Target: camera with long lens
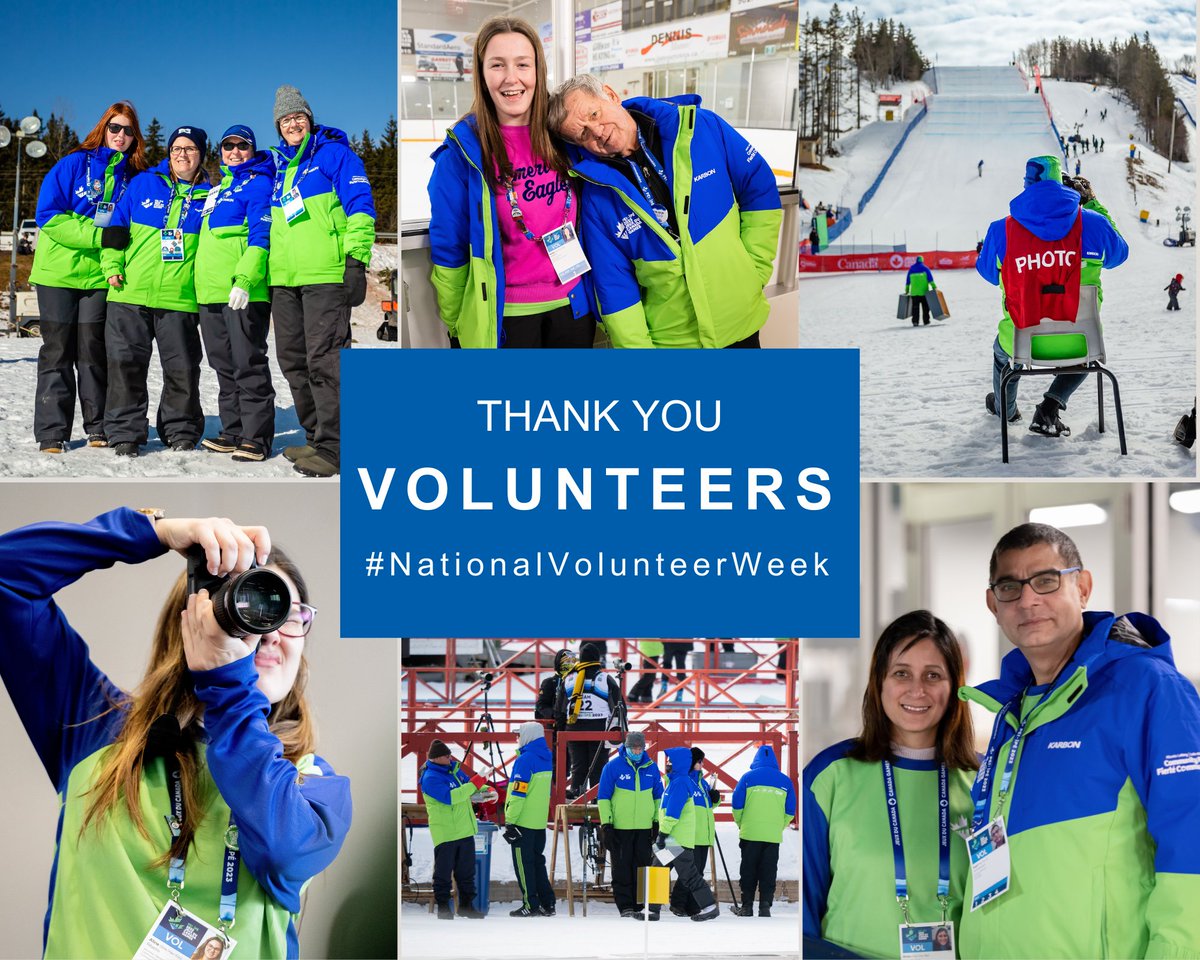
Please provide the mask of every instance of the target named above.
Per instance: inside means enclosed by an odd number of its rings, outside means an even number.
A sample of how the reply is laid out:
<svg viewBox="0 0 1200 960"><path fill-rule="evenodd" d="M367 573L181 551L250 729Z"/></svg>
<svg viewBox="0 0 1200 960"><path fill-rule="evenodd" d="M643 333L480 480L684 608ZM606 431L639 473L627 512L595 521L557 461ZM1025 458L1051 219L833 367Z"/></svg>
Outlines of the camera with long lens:
<svg viewBox="0 0 1200 960"><path fill-rule="evenodd" d="M280 574L272 570L258 566L254 560L250 569L236 576L215 576L208 573L206 553L200 545L193 545L187 552L187 591L192 595L203 589L208 590L217 623L227 635L235 637L266 634L278 629L289 620L292 603L289 586Z"/></svg>

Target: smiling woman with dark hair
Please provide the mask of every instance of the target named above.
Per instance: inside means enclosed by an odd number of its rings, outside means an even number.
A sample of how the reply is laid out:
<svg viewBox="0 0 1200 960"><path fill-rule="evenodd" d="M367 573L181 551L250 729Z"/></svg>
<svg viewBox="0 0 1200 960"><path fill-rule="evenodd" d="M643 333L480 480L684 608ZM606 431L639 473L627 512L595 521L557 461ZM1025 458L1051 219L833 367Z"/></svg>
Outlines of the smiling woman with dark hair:
<svg viewBox="0 0 1200 960"><path fill-rule="evenodd" d="M804 936L828 940L867 958L896 956L900 923L956 923L961 913L967 866L965 851L955 832L971 814L970 789L977 763L968 706L956 696L965 679L961 649L945 622L922 610L905 614L885 628L874 648L862 708L863 727L858 738L830 746L804 768ZM891 812L896 810L900 849L895 851ZM944 824L938 812L948 811Z"/></svg>

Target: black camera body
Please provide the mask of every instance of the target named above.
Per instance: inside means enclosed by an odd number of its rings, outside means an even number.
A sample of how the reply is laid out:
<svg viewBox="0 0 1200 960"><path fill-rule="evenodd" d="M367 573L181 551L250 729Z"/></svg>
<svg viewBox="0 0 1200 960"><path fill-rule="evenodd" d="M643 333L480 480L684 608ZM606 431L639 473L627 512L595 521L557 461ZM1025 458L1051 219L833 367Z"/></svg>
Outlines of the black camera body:
<svg viewBox="0 0 1200 960"><path fill-rule="evenodd" d="M207 559L203 547L194 545L187 550L187 590L189 595L197 593L202 589L207 590L214 605L214 613L218 624L227 635L237 637L270 633L286 623L291 613L291 593L287 582L275 571L259 566L253 561L250 569L234 577L211 575L207 569Z"/></svg>

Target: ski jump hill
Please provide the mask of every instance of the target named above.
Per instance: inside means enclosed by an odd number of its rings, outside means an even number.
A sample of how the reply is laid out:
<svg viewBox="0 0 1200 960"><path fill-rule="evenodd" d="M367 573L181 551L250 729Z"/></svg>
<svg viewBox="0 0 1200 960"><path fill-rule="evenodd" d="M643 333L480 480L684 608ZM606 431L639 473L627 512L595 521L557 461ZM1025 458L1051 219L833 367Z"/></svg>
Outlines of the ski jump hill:
<svg viewBox="0 0 1200 960"><path fill-rule="evenodd" d="M1020 190L1026 159L1039 154L1061 153L1042 99L1030 89L1015 66L936 67L933 76L937 92L927 98L926 114L915 123L871 200L837 242L863 249L905 247L910 250L972 249L989 222L1007 213L1007 201ZM982 178L978 175L977 164L984 161Z"/></svg>

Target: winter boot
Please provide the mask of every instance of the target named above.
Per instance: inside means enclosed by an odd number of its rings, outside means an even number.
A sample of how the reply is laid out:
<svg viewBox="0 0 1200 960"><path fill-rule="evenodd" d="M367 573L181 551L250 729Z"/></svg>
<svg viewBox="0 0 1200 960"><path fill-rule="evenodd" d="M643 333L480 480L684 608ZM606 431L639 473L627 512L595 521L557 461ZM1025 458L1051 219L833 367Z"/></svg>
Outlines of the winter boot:
<svg viewBox="0 0 1200 960"><path fill-rule="evenodd" d="M691 917L692 920L698 922L714 919L719 916L719 907L715 902L708 908L700 911Z"/></svg>
<svg viewBox="0 0 1200 960"><path fill-rule="evenodd" d="M94 448L104 448L108 446L107 438L101 433L88 434L87 441L87 446Z"/></svg>
<svg viewBox="0 0 1200 960"><path fill-rule="evenodd" d="M39 445L40 452L50 454L62 454L67 448L67 440L42 440Z"/></svg>
<svg viewBox="0 0 1200 960"><path fill-rule="evenodd" d="M538 908L538 915L545 917L553 917L556 913L556 908L552 905L548 907L543 905Z"/></svg>
<svg viewBox="0 0 1200 960"><path fill-rule="evenodd" d="M637 920L643 920L643 913L635 909L626 909L620 911L620 916L623 918L629 918Z"/></svg>
<svg viewBox="0 0 1200 960"><path fill-rule="evenodd" d="M238 443L238 438L223 434L219 434L215 437L207 437L202 440L200 445L205 450L218 453L227 454L233 453L237 449Z"/></svg>
<svg viewBox="0 0 1200 960"><path fill-rule="evenodd" d="M745 906L735 903L730 908L731 912L736 916L743 917L753 917L753 904L748 904Z"/></svg>
<svg viewBox="0 0 1200 960"><path fill-rule="evenodd" d="M140 456L140 448L138 444L134 442L119 442L112 447L116 456L131 457L136 457Z"/></svg>
<svg viewBox="0 0 1200 960"><path fill-rule="evenodd" d="M340 468L331 463L319 454L315 454L294 461L293 471L309 477L320 477L324 478L337 476Z"/></svg>
<svg viewBox="0 0 1200 960"><path fill-rule="evenodd" d="M316 448L311 445L306 443L306 444L285 447L283 451L285 458L294 463L305 458L316 454Z"/></svg>
<svg viewBox="0 0 1200 960"><path fill-rule="evenodd" d="M680 917L691 917L691 914L684 910L682 910L671 904L670 910L673 915Z"/></svg>
<svg viewBox="0 0 1200 960"><path fill-rule="evenodd" d="M665 678L661 682L658 696L662 697L666 695L668 688L668 682Z"/></svg>
<svg viewBox="0 0 1200 960"><path fill-rule="evenodd" d="M998 415L996 405L994 392L989 392L985 399L985 406L988 412L994 416ZM1009 420L1010 424L1021 421L1022 417L1018 408Z"/></svg>
<svg viewBox="0 0 1200 960"><path fill-rule="evenodd" d="M649 914L649 921L655 922L660 920L660 906L656 905L652 905Z"/></svg>
<svg viewBox="0 0 1200 960"><path fill-rule="evenodd" d="M438 919L451 920L454 915L448 903L437 903L437 915Z"/></svg>
<svg viewBox="0 0 1200 960"><path fill-rule="evenodd" d="M770 904L761 904L760 902L758 916L761 917L770 917L771 913Z"/></svg>
<svg viewBox="0 0 1200 960"><path fill-rule="evenodd" d="M483 919L486 915L475 908L473 904L459 907L459 915L471 919Z"/></svg>
<svg viewBox="0 0 1200 960"><path fill-rule="evenodd" d="M1060 408L1058 401L1048 395L1036 408L1029 428L1031 432L1054 438L1070 436L1071 432L1069 427L1062 422L1058 415Z"/></svg>

